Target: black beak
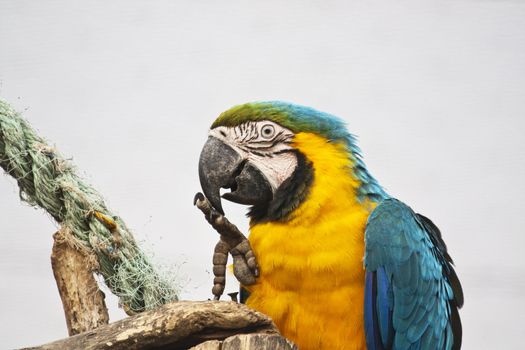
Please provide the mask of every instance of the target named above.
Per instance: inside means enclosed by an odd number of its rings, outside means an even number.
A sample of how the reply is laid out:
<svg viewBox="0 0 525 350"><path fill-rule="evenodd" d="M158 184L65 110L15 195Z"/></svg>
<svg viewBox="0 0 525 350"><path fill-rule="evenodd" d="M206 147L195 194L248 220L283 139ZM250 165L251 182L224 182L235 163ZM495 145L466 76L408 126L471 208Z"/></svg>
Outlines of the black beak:
<svg viewBox="0 0 525 350"><path fill-rule="evenodd" d="M221 203L220 188L231 188L231 192L223 194L223 198L240 204L251 205L256 205L269 202L273 197L273 192L269 183L261 172L254 166L241 157L234 149L215 137L209 137L201 152L199 163L199 176L202 189L208 199L215 209L224 215L224 213Z"/></svg>

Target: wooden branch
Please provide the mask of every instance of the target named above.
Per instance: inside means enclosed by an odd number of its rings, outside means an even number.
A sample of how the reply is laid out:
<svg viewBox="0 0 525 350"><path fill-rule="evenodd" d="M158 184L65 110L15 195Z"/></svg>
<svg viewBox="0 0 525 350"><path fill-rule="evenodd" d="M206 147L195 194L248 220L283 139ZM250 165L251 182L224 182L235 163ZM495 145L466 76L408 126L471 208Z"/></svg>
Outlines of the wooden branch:
<svg viewBox="0 0 525 350"><path fill-rule="evenodd" d="M190 349L191 350L298 350L297 346L290 341L280 335L256 334L244 334L230 337L221 342L215 340L202 343Z"/></svg>
<svg viewBox="0 0 525 350"><path fill-rule="evenodd" d="M84 333L44 345L26 349L37 350L56 350L75 349L92 350L107 349L118 350L151 349L187 349L202 342L213 339L222 340L230 336L245 333L255 333L278 334L276 327L268 316L253 310L242 304L231 302L209 301L199 302L181 301L167 304L156 309L148 311Z"/></svg>
<svg viewBox="0 0 525 350"><path fill-rule="evenodd" d="M99 289L96 281L93 275L93 263L89 262L97 259L91 259L82 251L71 245L69 237L70 233L67 229L62 228L53 235L54 241L51 257L51 262L54 275L62 302L68 330L70 336L91 330L108 323L109 319L108 312L105 303L105 296Z"/></svg>

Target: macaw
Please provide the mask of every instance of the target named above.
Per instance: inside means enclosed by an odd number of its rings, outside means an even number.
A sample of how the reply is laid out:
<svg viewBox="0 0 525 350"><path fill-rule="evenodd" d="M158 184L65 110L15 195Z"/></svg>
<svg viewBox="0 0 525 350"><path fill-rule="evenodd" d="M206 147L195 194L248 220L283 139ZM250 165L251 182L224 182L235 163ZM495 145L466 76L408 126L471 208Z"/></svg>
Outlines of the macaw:
<svg viewBox="0 0 525 350"><path fill-rule="evenodd" d="M335 116L308 107L277 101L249 103L233 107L220 115L212 125L199 161L199 174L203 191L215 209L224 215L220 198L249 206L250 229L249 240L259 266L258 277L253 285L241 285L247 296L246 305L270 316L282 334L294 342L301 350L338 349L460 349L462 330L458 309L463 305L463 291L439 230L427 217L415 213L409 206L387 194L367 169L353 135L348 132L344 122Z"/></svg>

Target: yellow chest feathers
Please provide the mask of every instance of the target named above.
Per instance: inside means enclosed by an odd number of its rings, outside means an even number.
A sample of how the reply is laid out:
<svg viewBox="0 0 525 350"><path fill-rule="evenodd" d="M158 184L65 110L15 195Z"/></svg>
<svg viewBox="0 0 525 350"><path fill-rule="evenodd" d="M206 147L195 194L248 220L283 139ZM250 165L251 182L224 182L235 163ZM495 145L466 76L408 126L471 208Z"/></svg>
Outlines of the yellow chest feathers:
<svg viewBox="0 0 525 350"><path fill-rule="evenodd" d="M362 261L364 253L364 232L367 218L374 206L369 202L361 203L356 200L356 190L360 183L350 174L352 164L344 145L331 143L320 137L306 133L298 133L293 143L313 164L314 180L307 199L293 212L291 220L281 223L272 222L252 225L249 238L260 265L260 276L256 284L248 288L251 294L246 304L271 316L283 335L294 341L301 350L316 349L365 349L363 320L364 272Z"/></svg>

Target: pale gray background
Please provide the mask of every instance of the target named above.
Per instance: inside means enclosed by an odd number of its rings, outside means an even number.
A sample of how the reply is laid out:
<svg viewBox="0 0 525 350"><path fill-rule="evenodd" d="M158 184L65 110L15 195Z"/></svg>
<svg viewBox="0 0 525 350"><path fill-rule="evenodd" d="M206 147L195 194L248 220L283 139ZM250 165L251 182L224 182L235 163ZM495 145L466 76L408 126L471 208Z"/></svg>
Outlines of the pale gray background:
<svg viewBox="0 0 525 350"><path fill-rule="evenodd" d="M525 192L524 114L525 110L525 7L524 1L89 1L15 1L0 1L0 96L13 103L38 131L75 162L88 179L126 221L157 261L171 266L180 277L183 299L201 300L211 296L210 258L216 237L191 203L198 186L197 159L211 121L222 111L235 104L253 100L279 99L305 104L343 117L360 140L369 169L391 193L434 220L441 228L464 286L467 301L462 313L465 349L522 348L525 314L523 295L525 284L523 196ZM50 268L49 257L55 224L41 211L19 203L15 181L4 175L0 182L0 349L38 344L67 336L63 313ZM246 228L244 208L229 205L225 208L231 219ZM108 299L113 321L124 316L113 297Z"/></svg>

